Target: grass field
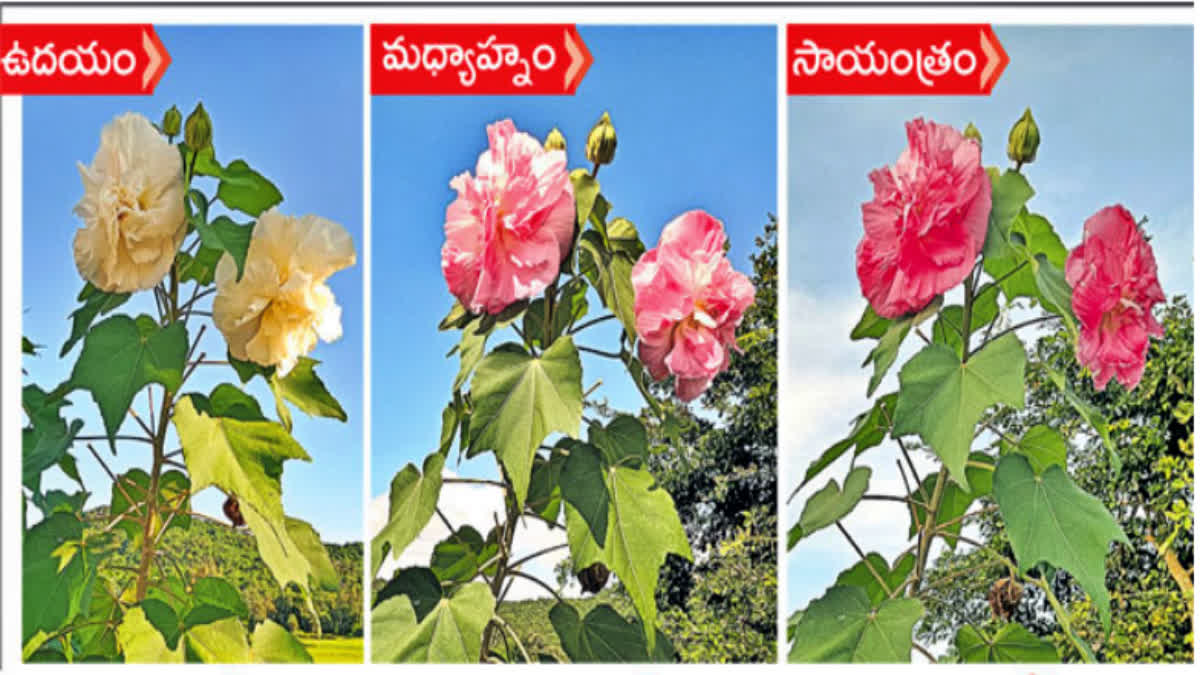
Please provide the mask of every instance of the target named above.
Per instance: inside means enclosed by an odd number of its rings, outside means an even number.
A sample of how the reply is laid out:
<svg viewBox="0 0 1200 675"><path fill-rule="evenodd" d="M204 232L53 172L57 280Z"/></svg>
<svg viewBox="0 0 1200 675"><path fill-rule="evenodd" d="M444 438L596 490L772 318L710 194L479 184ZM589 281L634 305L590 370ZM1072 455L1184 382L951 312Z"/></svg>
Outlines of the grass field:
<svg viewBox="0 0 1200 675"><path fill-rule="evenodd" d="M339 664L364 663L363 638L359 637L354 638L334 637L318 639L314 636L300 636L300 640L317 664Z"/></svg>

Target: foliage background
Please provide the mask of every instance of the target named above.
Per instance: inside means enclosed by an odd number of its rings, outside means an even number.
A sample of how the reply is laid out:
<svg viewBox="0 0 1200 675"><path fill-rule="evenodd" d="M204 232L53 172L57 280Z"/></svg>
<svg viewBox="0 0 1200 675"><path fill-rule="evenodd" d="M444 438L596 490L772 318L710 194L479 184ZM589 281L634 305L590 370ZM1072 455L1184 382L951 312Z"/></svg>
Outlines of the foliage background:
<svg viewBox="0 0 1200 675"><path fill-rule="evenodd" d="M1023 169L1038 191L1029 208L1049 217L1069 248L1079 244L1084 220L1102 206L1121 201L1138 217L1146 214L1165 292L1191 297L1193 224L1192 177L1192 29L1188 27L998 27L996 32L1012 60L990 97L793 98L789 102L789 260L787 333L789 360L780 412L784 486L798 485L808 464L826 447L846 434L851 417L869 406L865 394L869 375L859 366L870 347L846 339L864 306L854 271L854 249L862 233L860 203L871 198L868 171L894 161L906 143L902 123L919 115L962 128L970 121L983 131L983 164L1005 166L1006 133L1025 106L1031 105L1043 137L1036 162ZM858 558L832 527L804 541L788 556L786 608L802 609ZM897 526L896 505L865 501L843 523L859 542L891 559L906 546L907 528ZM865 454L857 464L873 466L872 493L903 493L891 455L882 463ZM808 495L825 483L817 480L791 502L787 522L797 519ZM896 361L902 364L919 346L912 340ZM922 474L936 465L914 456ZM845 458L828 475L845 474ZM879 390L886 391L896 376L893 371ZM1154 123L1147 123L1146 110L1155 110ZM822 133L797 133L806 129L820 129Z"/></svg>
<svg viewBox="0 0 1200 675"><path fill-rule="evenodd" d="M372 250L388 252L372 262L372 507L366 518L373 533L385 520L388 482L407 461L417 463L437 445L444 397L437 389L452 381L459 363L443 356L457 341L453 334L432 334L451 300L439 267L445 209L453 198L449 178L472 168L487 143L485 125L510 116L519 128L540 138L557 125L568 139L568 166L581 166L585 135L603 111L610 111L619 139L615 160L598 174L606 196L615 203L615 212L635 222L644 241L651 247L668 220L689 209L702 208L723 220L732 245L728 256L737 269L752 275L749 258L768 211L774 209L776 197L775 74L775 33L774 27L580 27L580 33L596 60L574 97L375 97L372 102ZM488 531L493 508L502 511L494 488L448 485L442 501L452 522ZM636 412L644 404L621 365L584 354L585 389L599 377L612 408ZM436 519L397 564L390 561L381 571L386 577L398 566L427 563L433 545L445 535L445 527ZM531 523L518 532L518 556L564 540L540 524ZM495 463L483 458L446 469L467 477L495 477ZM615 323L596 327L588 342L613 344L617 337ZM510 597L526 598L546 595L532 583L519 580ZM554 556L545 556L545 562L529 568L541 578L553 581ZM403 297L403 312L393 309Z"/></svg>
<svg viewBox="0 0 1200 675"><path fill-rule="evenodd" d="M328 282L343 309L343 339L318 349L321 377L349 415L346 425L296 414L294 433L315 461L290 463L282 479L286 512L310 522L326 541L354 541L362 538L362 304L363 274L362 254L362 77L346 75L361 73L362 31L356 27L160 27L155 28L173 60L152 97L27 97L23 99L23 335L47 347L36 357L22 360L30 382L57 383L67 379L79 347L62 361L57 355L71 328L68 314L83 283L74 265L71 243L79 221L70 211L83 192L75 162L91 163L103 125L122 112L135 111L156 122L173 103L186 112L201 100L216 123L214 143L224 164L242 156L285 189L281 211L297 215L315 213L345 225L360 252L360 263L337 274ZM107 501L109 479L84 449L79 464L84 483L95 493L87 508ZM121 457L105 459L116 472L148 464L148 450L125 443ZM68 413L83 419L89 429L101 428L95 404L83 394ZM221 518L222 497L212 489L193 501L193 509ZM210 391L229 371L207 373L200 371L189 382L189 390ZM226 351L221 336L210 326L200 348L214 358ZM152 295L143 292L122 308L125 313L153 312ZM48 488L70 488L66 478L56 469L47 471L43 484ZM247 390L259 400L272 401L268 388L258 379ZM280 54L287 54L289 68L278 67Z"/></svg>

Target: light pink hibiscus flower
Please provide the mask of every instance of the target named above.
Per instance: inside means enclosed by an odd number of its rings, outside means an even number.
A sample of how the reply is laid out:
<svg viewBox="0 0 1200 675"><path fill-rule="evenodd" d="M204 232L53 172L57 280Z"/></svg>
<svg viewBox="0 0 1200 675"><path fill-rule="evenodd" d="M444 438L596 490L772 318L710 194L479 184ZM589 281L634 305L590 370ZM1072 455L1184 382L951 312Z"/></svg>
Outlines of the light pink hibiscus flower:
<svg viewBox="0 0 1200 675"><path fill-rule="evenodd" d="M510 119L487 126L489 148L479 156L474 177L467 171L449 182L459 195L447 208L445 227L446 241L442 249L441 268L451 293L471 312L497 314L514 302L538 295L558 276L560 263L569 252L574 232L575 216L574 200L564 150L547 150L531 135L518 131Z"/></svg>
<svg viewBox="0 0 1200 675"><path fill-rule="evenodd" d="M635 265L632 272L639 356L655 381L674 374L676 396L683 401L693 400L707 388L715 376L729 366L728 349L736 348L735 331L745 311L754 301L755 289L747 277L733 268L724 253L725 236L722 223L703 211L695 210L680 215L664 228L657 247L646 252Z"/></svg>

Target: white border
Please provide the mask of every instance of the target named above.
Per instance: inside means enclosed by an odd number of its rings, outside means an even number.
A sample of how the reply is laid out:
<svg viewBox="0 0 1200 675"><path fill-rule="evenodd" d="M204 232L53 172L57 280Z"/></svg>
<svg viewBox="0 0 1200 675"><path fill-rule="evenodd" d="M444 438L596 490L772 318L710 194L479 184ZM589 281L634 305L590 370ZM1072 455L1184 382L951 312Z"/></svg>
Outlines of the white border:
<svg viewBox="0 0 1200 675"><path fill-rule="evenodd" d="M371 124L367 36L369 23L436 22L554 22L602 25L674 24L705 25L776 24L778 49L777 138L777 212L779 219L779 409L787 396L788 333L787 262L788 231L787 110L784 58L787 23L882 23L983 22L997 25L1026 24L1134 25L1195 24L1195 10L1186 8L1088 7L597 7L489 7L484 20L478 7L89 7L5 7L3 18L6 23L108 23L301 25L306 24L361 25L364 30L363 94L364 98L363 208L364 432L364 579L367 575L365 515L370 502L371 394L371 164L370 142ZM4 501L0 508L3 526L3 590L0 597L20 597L21 535L19 500L20 454L11 449L20 447L20 358L16 347L21 333L21 98L7 96L1 102L0 155L4 168L0 192L3 334L0 338L3 396L2 472ZM19 641L20 603L9 601L2 607L4 634L0 647L4 668L47 672L114 671L130 666L21 666ZM786 656L786 619L792 608L787 607L786 496L789 472L784 451L777 454L779 477L779 653ZM629 666L625 672L715 672L719 665ZM921 668L917 665L861 665L856 672L883 673ZM291 666L219 666L215 671L232 673L295 668ZM1089 670L1087 666L1037 666L1037 674ZM1031 673L1030 666L979 666L992 672ZM610 673L614 666L565 665L580 672ZM1132 671L1181 669L1190 666L1125 666ZM461 673L480 665L423 667ZM305 672L342 672L344 666L316 666ZM1200 194L1200 154L1194 166L1195 192ZM378 672L402 666L352 666ZM806 666L806 670L844 670L836 666ZM768 671L779 666L759 665L742 668ZM1200 148L1200 123L1196 123L1194 141ZM364 637L364 649L369 656L369 626ZM1195 59L1200 62L1200 46L1194 42ZM364 608L369 602L369 587L364 588ZM1200 271L1194 267L1194 283L1200 282ZM521 666L492 666L507 671ZM1200 103L1200 86L1194 90Z"/></svg>

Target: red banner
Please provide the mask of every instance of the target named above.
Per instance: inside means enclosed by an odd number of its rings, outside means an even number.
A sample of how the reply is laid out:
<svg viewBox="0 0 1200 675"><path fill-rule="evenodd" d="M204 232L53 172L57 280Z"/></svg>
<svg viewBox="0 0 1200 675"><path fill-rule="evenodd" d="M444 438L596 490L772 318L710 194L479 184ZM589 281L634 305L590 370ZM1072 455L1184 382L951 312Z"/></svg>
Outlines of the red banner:
<svg viewBox="0 0 1200 675"><path fill-rule="evenodd" d="M170 57L150 24L0 24L0 94L45 95L127 95L152 94L170 62Z"/></svg>
<svg viewBox="0 0 1200 675"><path fill-rule="evenodd" d="M379 24L370 26L371 90L372 95L572 95L594 60L573 24Z"/></svg>
<svg viewBox="0 0 1200 675"><path fill-rule="evenodd" d="M787 27L788 95L989 95L1010 59L989 24L792 24Z"/></svg>

